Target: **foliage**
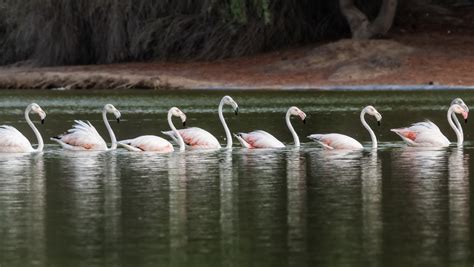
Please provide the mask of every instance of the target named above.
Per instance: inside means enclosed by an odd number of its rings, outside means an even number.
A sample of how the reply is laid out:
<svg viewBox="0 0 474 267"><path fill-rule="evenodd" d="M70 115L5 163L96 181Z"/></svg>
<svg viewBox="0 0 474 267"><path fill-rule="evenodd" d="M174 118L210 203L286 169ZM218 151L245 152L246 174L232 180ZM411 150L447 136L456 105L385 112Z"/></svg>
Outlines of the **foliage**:
<svg viewBox="0 0 474 267"><path fill-rule="evenodd" d="M0 64L10 63L26 60L41 65L88 64L157 59L215 59L245 55L297 44L303 44L323 39L334 38L349 34L348 28L338 9L338 1L315 0L127 0L0 0ZM370 13L375 14L380 0L360 0L358 4Z"/></svg>

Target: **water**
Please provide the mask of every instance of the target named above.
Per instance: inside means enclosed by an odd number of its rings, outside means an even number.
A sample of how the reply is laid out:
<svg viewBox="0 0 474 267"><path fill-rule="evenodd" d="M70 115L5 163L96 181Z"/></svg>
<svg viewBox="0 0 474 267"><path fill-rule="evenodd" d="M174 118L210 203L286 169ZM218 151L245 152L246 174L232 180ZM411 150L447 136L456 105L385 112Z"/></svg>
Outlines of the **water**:
<svg viewBox="0 0 474 267"><path fill-rule="evenodd" d="M150 153L132 153L122 150L110 152L76 153L63 151L49 141L43 154L0 154L0 266L262 266L389 266L428 265L471 266L473 261L473 234L470 167L473 163L474 146L468 141L463 149L408 149L389 129L431 118L452 141L455 137L446 120L446 109L454 97L462 97L468 105L474 102L474 95L463 91L429 92L228 92L239 103L241 112L237 117L227 108L226 116L232 132L266 129L285 143L291 143L291 136L284 123L284 113L289 106L297 105L310 116L305 126L296 118L293 123L303 142L302 148L273 150L191 151L161 155ZM23 108L32 101L39 103L48 113L46 124L37 126L46 138L69 129L74 119L90 120L103 135L107 136L99 113L103 104L111 102L122 112L123 122L111 124L120 140L144 134L155 134L168 129L165 112L173 104L187 113L189 125L207 129L223 141L224 136L215 111L218 102L225 92L110 92L0 91L0 117L2 122L15 126L36 143L22 116ZM363 142L367 150L355 152L325 151L303 137L316 132L338 132L348 134ZM369 136L358 120L360 109L367 104L373 104L383 115L382 127L377 127L374 118L367 118L381 142L379 151L371 152ZM471 140L472 123L464 127L467 140Z"/></svg>

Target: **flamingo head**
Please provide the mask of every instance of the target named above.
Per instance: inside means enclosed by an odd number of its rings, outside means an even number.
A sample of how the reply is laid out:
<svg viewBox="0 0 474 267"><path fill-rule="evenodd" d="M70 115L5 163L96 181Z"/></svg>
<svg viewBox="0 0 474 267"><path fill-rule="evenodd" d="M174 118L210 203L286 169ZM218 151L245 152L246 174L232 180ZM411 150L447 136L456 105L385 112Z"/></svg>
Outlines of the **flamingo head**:
<svg viewBox="0 0 474 267"><path fill-rule="evenodd" d="M42 125L43 124L44 124L45 119L46 115L45 111L37 104L36 103L32 103L30 106L32 112L38 114L40 117Z"/></svg>
<svg viewBox="0 0 474 267"><path fill-rule="evenodd" d="M185 113L180 110L180 109L176 107L172 107L170 110L171 114L176 117L179 117L181 120L183 124L184 127L186 123L186 117Z"/></svg>
<svg viewBox="0 0 474 267"><path fill-rule="evenodd" d="M367 106L363 109L367 112L366 113L375 117L379 126L380 126L382 118L382 116L373 106L369 105L370 106Z"/></svg>
<svg viewBox="0 0 474 267"><path fill-rule="evenodd" d="M454 111L459 114L462 114L466 123L467 123L467 121L469 110L468 106L467 106L461 98L456 98L451 102L451 106L457 105L461 107L463 111L459 112Z"/></svg>
<svg viewBox="0 0 474 267"><path fill-rule="evenodd" d="M116 118L117 122L120 123L121 114L119 110L118 110L111 104L107 104L104 106L104 110L108 113L113 113Z"/></svg>
<svg viewBox="0 0 474 267"><path fill-rule="evenodd" d="M224 103L222 104L231 105L233 108L236 116L237 115L238 115L239 108L237 103L231 98L233 97L228 96L224 96L221 101L222 102Z"/></svg>
<svg viewBox="0 0 474 267"><path fill-rule="evenodd" d="M303 122L304 123L306 123L306 114L301 110L297 107L295 106L291 106L293 107L290 107L288 111L290 114L295 116L299 116Z"/></svg>
<svg viewBox="0 0 474 267"><path fill-rule="evenodd" d="M465 103L461 98L456 98L451 102L451 106L456 104L460 106L466 110L468 112L469 112L469 108L468 107Z"/></svg>
<svg viewBox="0 0 474 267"><path fill-rule="evenodd" d="M455 113L460 114L462 115L466 123L467 123L468 116L469 110L466 105L453 104L451 107Z"/></svg>

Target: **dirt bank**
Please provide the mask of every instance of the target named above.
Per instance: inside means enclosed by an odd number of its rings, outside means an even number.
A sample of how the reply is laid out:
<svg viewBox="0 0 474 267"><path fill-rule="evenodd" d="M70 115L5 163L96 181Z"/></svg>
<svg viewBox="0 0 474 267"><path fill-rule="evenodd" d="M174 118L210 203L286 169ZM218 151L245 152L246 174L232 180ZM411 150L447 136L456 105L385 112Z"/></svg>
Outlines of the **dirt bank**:
<svg viewBox="0 0 474 267"><path fill-rule="evenodd" d="M53 88L76 89L120 89L131 88L154 89L185 88L195 89L210 88L266 88L270 89L293 88L317 88L323 86L346 85L391 84L414 85L426 84L474 86L474 22L470 18L473 10L463 10L463 12L449 15L444 19L433 22L427 19L423 23L399 25L393 29L387 39L355 42L351 40L346 40L279 51L242 58L209 62L123 63L125 64L39 68L26 66L8 66L0 67L0 88L35 88L42 89Z"/></svg>

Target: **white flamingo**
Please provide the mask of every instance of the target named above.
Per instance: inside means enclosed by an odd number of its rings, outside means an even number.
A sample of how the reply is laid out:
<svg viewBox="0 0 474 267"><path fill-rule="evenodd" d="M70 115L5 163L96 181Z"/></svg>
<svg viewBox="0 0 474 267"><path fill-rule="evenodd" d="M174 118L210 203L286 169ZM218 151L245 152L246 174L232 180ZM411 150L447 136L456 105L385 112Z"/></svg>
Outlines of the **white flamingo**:
<svg viewBox="0 0 474 267"><path fill-rule="evenodd" d="M173 145L168 141L158 136L150 135L145 135L136 138L127 140L119 141L118 144L123 147L130 151L137 151L135 152L144 151L149 151L165 153L172 152L174 151ZM172 107L168 112L167 119L170 127L177 137L179 146L181 151L185 151L185 145L183 139L174 125L172 121L172 116L180 117L183 124L185 126L186 116L182 111L175 107Z"/></svg>
<svg viewBox="0 0 474 267"><path fill-rule="evenodd" d="M307 137L317 142L322 145L326 149L331 149L329 150L338 149L361 149L363 148L362 144L353 138L346 135L334 133L328 134L313 134ZM381 114L372 106L368 105L362 110L360 114L360 118L362 125L366 128L369 133L371 137L372 143L372 148L377 148L377 139L373 131L370 127L365 120L365 114L371 115L375 117L379 125L382 118Z"/></svg>
<svg viewBox="0 0 474 267"><path fill-rule="evenodd" d="M103 109L102 114L103 120L111 139L112 144L110 148L108 148L106 142L100 135L95 128L89 121L85 122L76 119L73 128L63 134L52 138L50 140L54 141L61 145L63 149L78 151L98 151L113 150L117 148L117 141L114 133L107 119L107 113L112 113L116 116L117 122L120 122L121 113L111 104L106 104Z"/></svg>
<svg viewBox="0 0 474 267"><path fill-rule="evenodd" d="M222 148L219 142L213 135L207 131L197 127L192 127L190 128L182 129L178 130L179 133L184 140L185 144L193 148L214 149ZM232 136L223 116L223 105L231 105L233 108L236 115L238 114L238 104L229 96L224 96L221 100L218 108L218 112L219 118L224 128L227 140L226 148L232 148ZM174 131L165 131L163 133L169 136L178 144L177 136Z"/></svg>
<svg viewBox="0 0 474 267"><path fill-rule="evenodd" d="M401 137L403 141L405 141L407 145L411 146L428 147L446 147L450 145L450 142L445 135L443 135L437 125L428 120L427 121L415 123L410 126L405 128L391 129L391 130ZM447 118L448 122L456 134L457 138L457 145L462 146L464 138L462 128L455 114L456 113L462 115L466 123L468 117L469 109L460 98L457 98L452 101L447 113Z"/></svg>
<svg viewBox="0 0 474 267"><path fill-rule="evenodd" d="M249 133L242 133L234 134L244 148L248 148L252 149L259 148L282 148L286 146L271 134L265 131L261 130L257 130ZM299 138L292 125L290 121L290 115L299 116L305 124L306 114L297 107L294 106L289 108L286 114L285 120L288 127L293 137L294 141L294 147L300 147L300 142Z"/></svg>
<svg viewBox="0 0 474 267"><path fill-rule="evenodd" d="M31 128L35 134L38 141L38 147L34 149L28 139L20 132L15 128L11 126L5 125L0 126L0 152L18 153L33 152L41 152L44 147L44 143L41 135L29 117L29 113L32 112L37 114L40 116L41 122L43 125L46 114L37 103L33 103L28 105L25 111L24 115L27 123Z"/></svg>

